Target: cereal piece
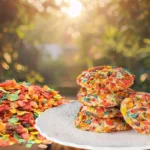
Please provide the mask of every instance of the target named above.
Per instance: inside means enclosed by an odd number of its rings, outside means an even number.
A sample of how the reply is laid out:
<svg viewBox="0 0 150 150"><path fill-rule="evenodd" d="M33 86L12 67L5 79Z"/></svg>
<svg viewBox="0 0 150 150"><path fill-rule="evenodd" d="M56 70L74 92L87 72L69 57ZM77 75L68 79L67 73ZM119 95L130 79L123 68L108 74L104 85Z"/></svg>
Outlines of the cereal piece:
<svg viewBox="0 0 150 150"><path fill-rule="evenodd" d="M81 106L80 111L86 114L92 115L97 118L108 118L121 117L121 118L123 117L120 111L120 108L118 107L111 107L107 108L103 107L94 107L84 106L85 105Z"/></svg>
<svg viewBox="0 0 150 150"><path fill-rule="evenodd" d="M111 92L107 89L106 88L102 88L98 91L94 93L88 94L86 89L85 88L81 88L77 96L79 101L83 104L88 106L92 106L96 107L94 106L106 107L110 107L119 106L122 101L132 93L133 93L135 92L131 89L128 89L123 91Z"/></svg>
<svg viewBox="0 0 150 150"><path fill-rule="evenodd" d="M76 118L75 119L74 123L77 128L82 130L95 132L104 133L102 132L106 133L110 132L121 131L129 130L132 128L121 118L97 118L91 115L88 115L83 112L79 112Z"/></svg>
<svg viewBox="0 0 150 150"><path fill-rule="evenodd" d="M133 84L134 80L134 75L133 75L126 69L120 68L122 67L108 66L99 66L97 67L91 68L87 70L82 72L77 78L77 84L81 86L86 88L88 92L90 92L94 90L96 91L100 88L105 86L107 88L112 91L124 90L127 89Z"/></svg>
<svg viewBox="0 0 150 150"><path fill-rule="evenodd" d="M121 112L126 122L136 131L143 134L150 134L150 93L138 92L137 93L130 95L130 97L125 99L122 103L121 106Z"/></svg>

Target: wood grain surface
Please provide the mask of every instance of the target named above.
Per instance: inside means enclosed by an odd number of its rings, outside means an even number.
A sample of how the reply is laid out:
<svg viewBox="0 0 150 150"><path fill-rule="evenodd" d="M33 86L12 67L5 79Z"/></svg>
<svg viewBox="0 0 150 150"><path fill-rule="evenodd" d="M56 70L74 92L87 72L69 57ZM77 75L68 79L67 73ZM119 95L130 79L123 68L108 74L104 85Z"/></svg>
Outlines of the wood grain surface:
<svg viewBox="0 0 150 150"><path fill-rule="evenodd" d="M0 150L83 150L84 149L78 149L70 147L64 146L59 144L53 143L52 145L51 143L51 148L49 149L44 148L44 149L43 148L39 148L37 144L34 145L30 148L26 148L25 145L21 144L17 144L12 146L4 147L0 147Z"/></svg>

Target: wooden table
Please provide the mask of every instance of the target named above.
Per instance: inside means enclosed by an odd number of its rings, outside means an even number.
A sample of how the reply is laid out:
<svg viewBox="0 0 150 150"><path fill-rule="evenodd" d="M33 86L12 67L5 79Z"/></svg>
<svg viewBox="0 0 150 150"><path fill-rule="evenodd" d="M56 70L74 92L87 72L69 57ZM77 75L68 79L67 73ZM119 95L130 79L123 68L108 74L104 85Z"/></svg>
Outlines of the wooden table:
<svg viewBox="0 0 150 150"><path fill-rule="evenodd" d="M25 145L23 144L18 144L6 147L0 147L0 150L80 150L82 149L78 149L70 147L69 147L54 143L50 144L52 145L48 145L48 147L46 149L44 148L45 149L39 148L37 144L33 145L30 149L25 147Z"/></svg>

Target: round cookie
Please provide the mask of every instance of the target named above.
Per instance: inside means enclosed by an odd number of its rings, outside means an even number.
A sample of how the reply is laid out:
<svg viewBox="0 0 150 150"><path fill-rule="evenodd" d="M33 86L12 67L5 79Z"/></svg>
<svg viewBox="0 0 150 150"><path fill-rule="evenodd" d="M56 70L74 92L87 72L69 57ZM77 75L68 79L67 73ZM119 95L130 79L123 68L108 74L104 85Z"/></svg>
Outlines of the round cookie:
<svg viewBox="0 0 150 150"><path fill-rule="evenodd" d="M123 117L120 111L120 108L118 107L112 107L108 108L102 107L94 107L84 106L85 105L81 106L80 111L88 115L91 115L97 118L110 118L119 117Z"/></svg>
<svg viewBox="0 0 150 150"><path fill-rule="evenodd" d="M82 72L77 78L77 84L81 86L86 88L88 92L90 92L94 90L96 91L100 88L105 86L107 88L112 91L124 90L129 88L132 84L133 86L134 79L134 75L133 75L126 69L120 68L122 67L108 66L99 66L97 67L91 68L87 70Z"/></svg>
<svg viewBox="0 0 150 150"><path fill-rule="evenodd" d="M137 93L130 95L130 97L125 99L122 103L121 106L121 112L126 122L136 131L143 134L150 134L150 93L138 92Z"/></svg>
<svg viewBox="0 0 150 150"><path fill-rule="evenodd" d="M134 92L132 89L128 89L123 91L112 92L105 88L102 88L98 91L94 93L88 94L86 89L85 88L81 88L77 95L79 102L80 102L84 105L90 106L94 106L95 108L95 106L106 107L110 107L119 106L122 101L126 98L129 97L130 94Z"/></svg>
<svg viewBox="0 0 150 150"><path fill-rule="evenodd" d="M112 119L108 118L107 119L101 118L95 118L94 116L85 114L84 112L79 112L76 118L75 119L74 123L77 128L82 130L94 132L105 133L111 132L120 131L130 130L132 128L121 118L110 118Z"/></svg>

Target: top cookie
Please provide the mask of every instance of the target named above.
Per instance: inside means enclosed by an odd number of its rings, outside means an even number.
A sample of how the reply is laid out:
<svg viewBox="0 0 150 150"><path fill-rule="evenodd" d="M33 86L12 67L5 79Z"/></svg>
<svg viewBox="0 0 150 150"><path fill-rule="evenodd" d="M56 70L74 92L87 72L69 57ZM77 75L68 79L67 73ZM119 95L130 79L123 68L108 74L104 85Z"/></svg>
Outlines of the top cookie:
<svg viewBox="0 0 150 150"><path fill-rule="evenodd" d="M134 75L132 74L126 69L120 67L110 66L100 66L92 68L91 68L87 70L82 72L77 78L77 84L81 86L86 88L88 92L95 90L95 91L102 87L105 87L112 91L124 90L129 88L129 87L133 85L134 81Z"/></svg>

